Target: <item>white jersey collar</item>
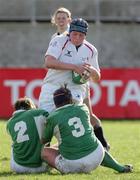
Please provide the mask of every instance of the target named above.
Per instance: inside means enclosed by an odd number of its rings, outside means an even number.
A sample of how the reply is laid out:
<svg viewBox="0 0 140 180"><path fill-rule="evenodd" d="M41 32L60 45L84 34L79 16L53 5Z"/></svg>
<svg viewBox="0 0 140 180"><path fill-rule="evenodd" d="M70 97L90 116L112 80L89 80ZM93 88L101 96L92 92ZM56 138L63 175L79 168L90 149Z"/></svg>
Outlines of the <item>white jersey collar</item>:
<svg viewBox="0 0 140 180"><path fill-rule="evenodd" d="M13 114L14 115L20 112L27 111L22 109L20 110L14 111Z"/></svg>

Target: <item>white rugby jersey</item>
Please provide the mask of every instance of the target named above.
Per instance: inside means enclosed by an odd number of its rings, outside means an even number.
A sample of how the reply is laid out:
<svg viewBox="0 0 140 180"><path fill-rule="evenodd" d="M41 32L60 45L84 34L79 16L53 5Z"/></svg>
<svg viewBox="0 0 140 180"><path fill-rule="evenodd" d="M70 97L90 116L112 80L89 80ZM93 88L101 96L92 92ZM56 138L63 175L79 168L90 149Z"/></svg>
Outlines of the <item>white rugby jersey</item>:
<svg viewBox="0 0 140 180"><path fill-rule="evenodd" d="M90 64L99 71L100 71L98 63L98 53L96 48L91 44L85 40L84 41L82 45L78 48L78 51L75 46L75 45L72 44L69 38L69 36L61 35L60 36L56 36L56 37L52 39L50 43L47 51L45 55L50 55L54 57L59 61L67 63L75 64L79 64L88 63ZM70 85L74 85L74 83L72 81L72 74L70 70L62 70L48 69L48 72L45 78L44 79L44 83L47 83L57 85L62 85L65 83L69 84Z"/></svg>

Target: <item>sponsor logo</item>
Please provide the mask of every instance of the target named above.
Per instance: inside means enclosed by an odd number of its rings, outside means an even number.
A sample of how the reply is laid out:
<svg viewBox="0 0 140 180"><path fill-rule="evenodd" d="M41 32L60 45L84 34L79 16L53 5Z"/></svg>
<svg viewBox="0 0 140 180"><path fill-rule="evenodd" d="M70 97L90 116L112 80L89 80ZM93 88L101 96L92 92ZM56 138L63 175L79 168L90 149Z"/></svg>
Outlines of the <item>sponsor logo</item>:
<svg viewBox="0 0 140 180"><path fill-rule="evenodd" d="M71 53L72 51L67 50L67 54L66 52L65 56L72 57Z"/></svg>

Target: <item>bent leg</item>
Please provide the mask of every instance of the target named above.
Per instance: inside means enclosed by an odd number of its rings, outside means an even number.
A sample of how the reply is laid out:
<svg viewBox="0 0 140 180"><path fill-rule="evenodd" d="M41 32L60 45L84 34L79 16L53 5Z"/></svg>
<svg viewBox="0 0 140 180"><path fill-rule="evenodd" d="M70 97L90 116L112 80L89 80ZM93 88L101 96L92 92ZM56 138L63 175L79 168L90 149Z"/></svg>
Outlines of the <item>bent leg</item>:
<svg viewBox="0 0 140 180"><path fill-rule="evenodd" d="M56 158L59 154L59 152L57 148L53 147L48 147L44 146L43 150L42 148L41 156L43 160L47 161L48 164L52 167L56 168L55 165L55 160Z"/></svg>
<svg viewBox="0 0 140 180"><path fill-rule="evenodd" d="M42 163L42 165L38 167L29 167L21 165L17 163L16 162L13 157L13 152L11 155L11 159L10 164L11 170L17 173L23 174L24 173L40 173L47 172L48 168L47 170L47 165L44 163Z"/></svg>

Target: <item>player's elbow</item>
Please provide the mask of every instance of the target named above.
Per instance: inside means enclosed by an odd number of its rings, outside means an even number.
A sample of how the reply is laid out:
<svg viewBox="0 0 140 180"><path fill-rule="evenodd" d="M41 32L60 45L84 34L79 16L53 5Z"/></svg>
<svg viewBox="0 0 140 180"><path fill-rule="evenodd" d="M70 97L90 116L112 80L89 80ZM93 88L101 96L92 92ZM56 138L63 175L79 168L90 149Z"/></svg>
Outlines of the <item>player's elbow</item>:
<svg viewBox="0 0 140 180"><path fill-rule="evenodd" d="M50 68L54 67L56 59L53 57L49 55L45 56L45 62L44 63L46 68Z"/></svg>
<svg viewBox="0 0 140 180"><path fill-rule="evenodd" d="M100 81L101 77L101 76L100 72L96 70L97 71L93 71L91 78L93 82L98 83Z"/></svg>

